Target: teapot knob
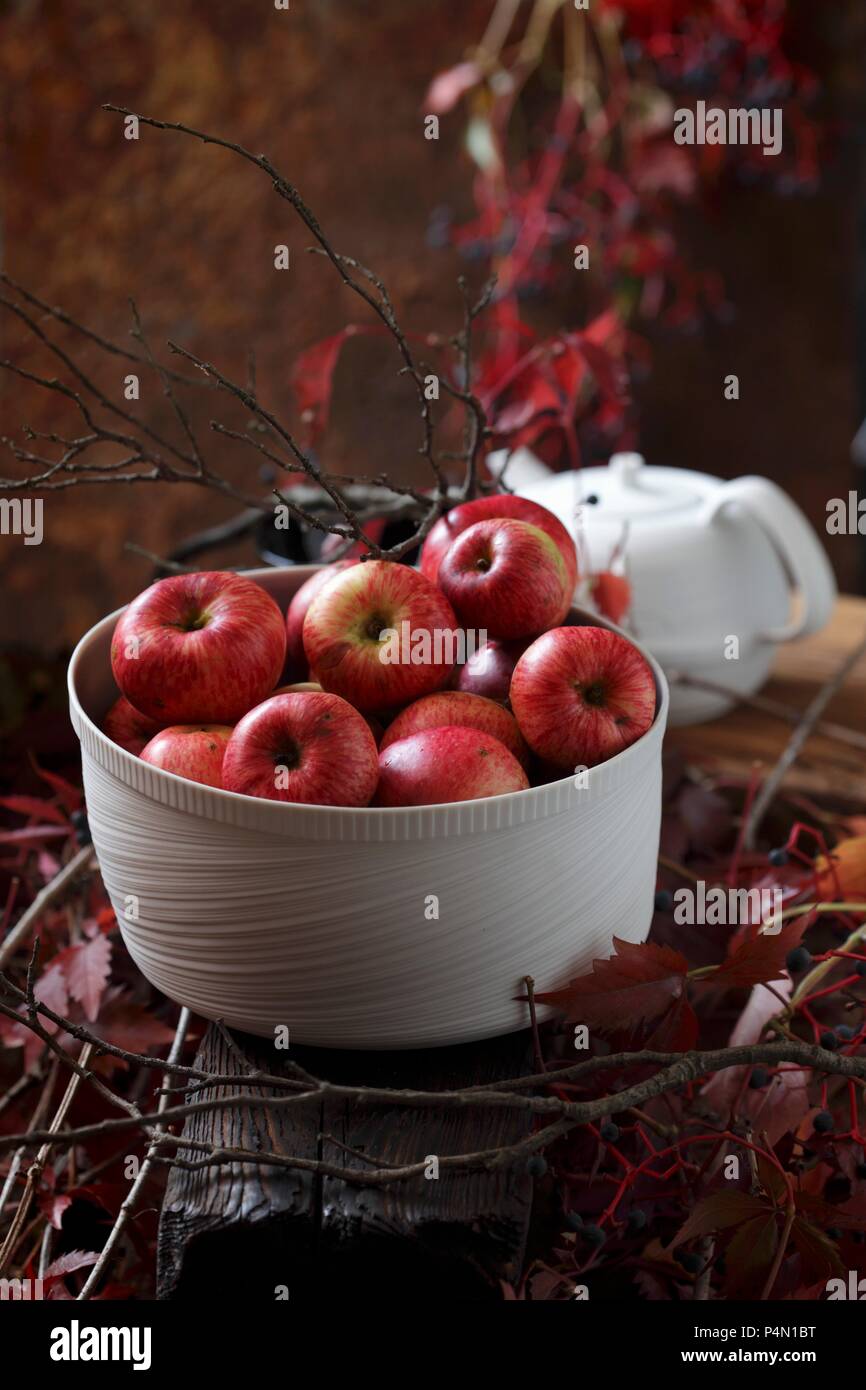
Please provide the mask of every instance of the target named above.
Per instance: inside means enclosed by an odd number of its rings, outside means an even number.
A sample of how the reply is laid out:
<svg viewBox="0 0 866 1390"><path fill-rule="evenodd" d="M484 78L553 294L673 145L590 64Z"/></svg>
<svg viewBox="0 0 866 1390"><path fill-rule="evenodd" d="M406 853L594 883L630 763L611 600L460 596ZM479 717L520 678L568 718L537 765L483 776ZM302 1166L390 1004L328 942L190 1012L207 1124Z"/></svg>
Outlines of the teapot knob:
<svg viewBox="0 0 866 1390"><path fill-rule="evenodd" d="M612 455L609 461L609 467L625 487L636 486L638 482L638 475L645 466L645 459L641 454L634 452L620 452Z"/></svg>

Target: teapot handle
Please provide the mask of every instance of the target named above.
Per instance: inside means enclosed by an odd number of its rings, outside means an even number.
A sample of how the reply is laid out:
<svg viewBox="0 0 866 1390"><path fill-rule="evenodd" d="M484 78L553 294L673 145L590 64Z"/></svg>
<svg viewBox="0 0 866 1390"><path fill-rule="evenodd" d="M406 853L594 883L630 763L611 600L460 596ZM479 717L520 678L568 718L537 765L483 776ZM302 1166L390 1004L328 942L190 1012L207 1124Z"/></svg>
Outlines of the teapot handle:
<svg viewBox="0 0 866 1390"><path fill-rule="evenodd" d="M753 515L774 544L801 595L802 609L799 615L783 627L762 633L764 639L777 643L808 635L821 629L830 618L835 602L837 591L833 572L825 552L809 522L785 491L764 476L750 475L726 482L712 500L711 519L729 504L738 504Z"/></svg>

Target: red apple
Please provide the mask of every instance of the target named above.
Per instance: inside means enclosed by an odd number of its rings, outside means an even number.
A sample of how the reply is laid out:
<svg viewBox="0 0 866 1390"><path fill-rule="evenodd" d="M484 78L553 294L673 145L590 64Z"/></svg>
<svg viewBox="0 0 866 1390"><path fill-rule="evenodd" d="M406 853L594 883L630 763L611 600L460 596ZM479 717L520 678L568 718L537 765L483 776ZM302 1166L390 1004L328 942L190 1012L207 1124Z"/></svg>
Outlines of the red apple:
<svg viewBox="0 0 866 1390"><path fill-rule="evenodd" d="M277 695L285 693L306 692L321 692L323 688L318 682L310 681L278 686L272 695ZM364 714L364 718L378 746L383 734L383 725L373 716Z"/></svg>
<svg viewBox="0 0 866 1390"><path fill-rule="evenodd" d="M503 704L508 703L511 678L515 665L531 639L521 639L511 642L493 639L475 651L460 669L456 684L458 690L488 698Z"/></svg>
<svg viewBox="0 0 866 1390"><path fill-rule="evenodd" d="M523 768L500 740L487 733L465 727L446 726L424 730L391 744L379 755L379 783L374 804L385 807L434 805L482 798L526 789L530 785Z"/></svg>
<svg viewBox="0 0 866 1390"><path fill-rule="evenodd" d="M283 667L286 639L285 624L278 605L258 584L237 574L217 571L173 576L153 583L126 608L115 628L111 646L112 671L123 694L139 711L163 724L231 723L273 691Z"/></svg>
<svg viewBox="0 0 866 1390"><path fill-rule="evenodd" d="M655 718L656 693L653 672L644 657L627 639L606 629L590 627L559 627L540 636L519 659L511 681L511 704L519 726L530 747L542 758L562 768L590 767L614 756L644 734Z"/></svg>
<svg viewBox="0 0 866 1390"><path fill-rule="evenodd" d="M364 718L344 700L330 693L303 692L272 697L252 710L239 721L228 744L223 767L223 784L227 790L284 802L360 807L368 805L376 788L378 773L378 751L372 734Z"/></svg>
<svg viewBox="0 0 866 1390"><path fill-rule="evenodd" d="M159 722L148 718L133 707L125 697L121 696L114 703L106 714L102 727L104 733L113 741L131 753L139 755L150 740L163 727Z"/></svg>
<svg viewBox="0 0 866 1390"><path fill-rule="evenodd" d="M318 593L340 572L358 563L358 560L344 559L318 570L299 587L289 605L286 618L287 643L285 677L299 682L305 678L307 671L307 661L303 644L303 625L309 606Z"/></svg>
<svg viewBox="0 0 866 1390"><path fill-rule="evenodd" d="M497 518L476 523L458 536L439 565L438 583L464 627L486 632L489 638L513 639L534 636L562 622L571 604L570 581L560 551L547 533L526 522L505 518Z"/></svg>
<svg viewBox="0 0 866 1390"><path fill-rule="evenodd" d="M401 712L389 726L380 744L380 752L395 742L427 729L448 726L459 726L483 731L500 740L524 768L528 765L529 751L512 714L494 701L460 691L450 690L435 693L416 701Z"/></svg>
<svg viewBox="0 0 866 1390"><path fill-rule="evenodd" d="M364 713L394 709L446 685L457 654L458 625L450 604L430 581L407 565L384 561L368 561L339 573L313 600L307 612L303 632L304 648L313 677L328 691L341 695Z"/></svg>
<svg viewBox="0 0 866 1390"><path fill-rule="evenodd" d="M569 578L569 596L573 594L577 579L578 566L574 541L559 519L546 508L527 499L509 494L500 494L476 499L456 506L436 522L423 545L420 560L420 569L431 581L436 582L441 561L457 536L479 521L500 517L508 517L533 524L551 536L561 552Z"/></svg>
<svg viewBox="0 0 866 1390"><path fill-rule="evenodd" d="M214 724L194 726L176 725L162 730L151 739L141 753L142 760L179 776L214 787L220 788L223 784L221 775L224 756L232 730L230 726Z"/></svg>

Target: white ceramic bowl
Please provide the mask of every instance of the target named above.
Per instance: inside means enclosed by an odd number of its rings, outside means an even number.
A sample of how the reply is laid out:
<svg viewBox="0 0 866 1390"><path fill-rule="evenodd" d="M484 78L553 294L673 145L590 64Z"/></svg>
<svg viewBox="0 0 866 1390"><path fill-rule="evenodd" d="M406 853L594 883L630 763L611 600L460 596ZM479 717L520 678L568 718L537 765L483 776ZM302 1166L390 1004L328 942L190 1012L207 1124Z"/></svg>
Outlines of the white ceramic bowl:
<svg viewBox="0 0 866 1390"><path fill-rule="evenodd" d="M668 689L660 667L646 651L657 683L658 712L651 730L627 750L589 772L587 788L577 788L573 778L484 800L420 808L357 809L283 804L208 788L148 765L110 741L98 727L116 694L108 659L117 612L92 627L73 652L68 679L72 721L81 743L86 804L101 872L129 952L148 981L197 1014L264 1037L287 1025L293 1042L336 1048L398 1049L459 1043L515 1031L527 1025L526 1005L514 1001L528 973L539 990L555 987L610 953L613 935L637 942L648 933L653 907L661 805L661 748L668 708ZM313 566L251 571L284 609ZM599 622L575 609L574 621Z"/></svg>

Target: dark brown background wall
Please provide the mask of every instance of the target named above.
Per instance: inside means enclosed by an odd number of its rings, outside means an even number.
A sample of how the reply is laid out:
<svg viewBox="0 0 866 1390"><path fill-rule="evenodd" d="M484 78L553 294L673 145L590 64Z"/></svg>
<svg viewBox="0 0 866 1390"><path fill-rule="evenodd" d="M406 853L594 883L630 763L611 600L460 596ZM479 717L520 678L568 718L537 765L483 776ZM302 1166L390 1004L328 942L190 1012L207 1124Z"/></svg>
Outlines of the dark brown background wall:
<svg viewBox="0 0 866 1390"><path fill-rule="evenodd" d="M104 100L223 133L272 158L302 189L335 243L383 272L408 326L423 331L457 326L456 274L466 266L450 252L427 249L424 236L431 208L447 202L459 217L470 210L470 170L460 150L461 116L444 119L438 144L422 139L422 97L433 72L456 61L478 36L490 10L486 0L294 0L287 15L266 0L123 0L8 0L0 6L0 79L3 89L3 265L11 275L112 338L123 339L129 325L128 296L136 298L154 344L172 336L234 375L243 375L247 345L255 347L262 395L289 414L288 373L295 352L358 317L356 306L321 260L305 257L302 228L260 175L223 152L145 130L137 143L123 140L120 120L99 110ZM723 476L758 470L783 483L823 531L826 499L854 485L848 451L858 420L854 295L857 272L858 157L855 135L861 112L862 23L855 3L800 5L803 56L822 70L832 134L823 187L814 198L786 200L744 189L713 208L684 212L681 232L692 261L722 270L739 313L734 323L685 340L651 333L654 373L639 389L644 450L651 461L698 467ZM163 555L185 534L228 515L231 506L197 490L141 487L75 491L46 499L46 542L38 548L0 537L3 573L0 639L60 648L150 580L149 563L124 551L126 540ZM335 472L410 468L418 430L410 393L396 375L390 347L367 341L353 345L340 368L326 461ZM0 382L0 434L15 435L24 423L60 431L71 422L54 401L5 376ZM2 317L0 353L40 371L46 367L14 323ZM857 584L858 546L854 537L827 541L843 586ZM216 438L212 456L240 478L249 464ZM136 407L149 422L166 421L165 404L157 388ZM84 357L115 391L120 371L93 351ZM740 375L742 400L735 406L723 400L722 380L729 371ZM284 241L292 248L292 271L274 272L273 246ZM235 564L253 558L248 545L211 558Z"/></svg>

